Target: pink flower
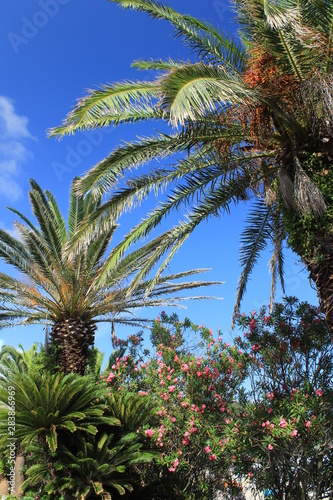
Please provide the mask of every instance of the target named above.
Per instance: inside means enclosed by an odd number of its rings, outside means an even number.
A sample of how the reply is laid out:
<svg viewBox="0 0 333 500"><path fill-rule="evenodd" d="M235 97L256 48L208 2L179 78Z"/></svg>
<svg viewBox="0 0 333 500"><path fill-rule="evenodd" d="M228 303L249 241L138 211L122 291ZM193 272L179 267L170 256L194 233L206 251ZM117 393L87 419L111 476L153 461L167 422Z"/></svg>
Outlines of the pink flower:
<svg viewBox="0 0 333 500"><path fill-rule="evenodd" d="M271 401L272 401L274 397L274 393L272 392L271 392L267 394L267 397L271 399Z"/></svg>
<svg viewBox="0 0 333 500"><path fill-rule="evenodd" d="M296 437L298 433L298 432L295 428L290 434L291 437Z"/></svg>
<svg viewBox="0 0 333 500"><path fill-rule="evenodd" d="M112 372L111 372L108 377L107 380L107 382L111 382L114 377L115 379L115 374Z"/></svg>
<svg viewBox="0 0 333 500"><path fill-rule="evenodd" d="M209 460L212 461L212 460L216 460L217 456L216 458L216 454L213 454L209 456Z"/></svg>
<svg viewBox="0 0 333 500"><path fill-rule="evenodd" d="M176 467L179 465L179 461L177 457L174 461L173 466Z"/></svg>
<svg viewBox="0 0 333 500"><path fill-rule="evenodd" d="M205 449L205 451L208 455L211 451L211 447L210 446L206 446Z"/></svg>
<svg viewBox="0 0 333 500"><path fill-rule="evenodd" d="M285 428L289 425L288 424L285 420L284 417L283 419L282 417L279 423L279 425L281 428Z"/></svg>
<svg viewBox="0 0 333 500"><path fill-rule="evenodd" d="M145 434L146 436L151 438L154 435L155 431L154 429L147 429L149 430L145 430Z"/></svg>
<svg viewBox="0 0 333 500"><path fill-rule="evenodd" d="M176 468L175 470L175 467L170 467L168 470L171 472L175 472Z"/></svg>
<svg viewBox="0 0 333 500"><path fill-rule="evenodd" d="M272 451L273 449L273 447L270 443L268 446L268 450Z"/></svg>
<svg viewBox="0 0 333 500"><path fill-rule="evenodd" d="M176 422L176 418L174 417L172 417L171 420L173 423Z"/></svg>
<svg viewBox="0 0 333 500"><path fill-rule="evenodd" d="M172 385L170 386L169 387L169 392L173 393L175 391L175 387L176 386Z"/></svg>
<svg viewBox="0 0 333 500"><path fill-rule="evenodd" d="M310 420L309 420L305 422L305 426L308 428L310 428L311 424Z"/></svg>
<svg viewBox="0 0 333 500"><path fill-rule="evenodd" d="M250 332L253 332L255 330L256 326L256 324L255 319L252 319L249 323Z"/></svg>
<svg viewBox="0 0 333 500"><path fill-rule="evenodd" d="M316 389L316 395L320 397L325 393L320 389Z"/></svg>
<svg viewBox="0 0 333 500"><path fill-rule="evenodd" d="M174 360L174 362L178 362L179 358L178 359L178 355L175 355Z"/></svg>

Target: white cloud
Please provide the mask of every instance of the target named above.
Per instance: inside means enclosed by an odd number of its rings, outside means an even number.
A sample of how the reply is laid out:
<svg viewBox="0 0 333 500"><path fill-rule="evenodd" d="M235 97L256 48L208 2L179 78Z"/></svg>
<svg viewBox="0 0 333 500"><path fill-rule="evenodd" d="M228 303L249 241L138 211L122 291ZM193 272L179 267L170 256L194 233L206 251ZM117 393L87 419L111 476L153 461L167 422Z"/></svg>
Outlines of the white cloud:
<svg viewBox="0 0 333 500"><path fill-rule="evenodd" d="M17 239L20 239L20 236L15 227L13 226L10 228L7 227L4 222L0 221L0 230L1 228L4 232L5 231L13 237Z"/></svg>
<svg viewBox="0 0 333 500"><path fill-rule="evenodd" d="M9 176L3 175L1 172L0 177L0 195L6 197L12 201L17 201L21 196L23 192L23 191L19 184L13 179Z"/></svg>
<svg viewBox="0 0 333 500"><path fill-rule="evenodd" d="M28 138L33 139L33 137L30 133L28 129L28 125L29 121L27 117L18 115L15 111L13 103L9 98L0 95L0 125L3 133L11 138Z"/></svg>
<svg viewBox="0 0 333 500"><path fill-rule="evenodd" d="M0 95L0 195L4 196L15 202L22 194L22 190L17 180L22 171L22 165L26 160L32 156L31 151L23 144L28 140L35 140L28 128L28 117L16 114L13 101L6 97Z"/></svg>

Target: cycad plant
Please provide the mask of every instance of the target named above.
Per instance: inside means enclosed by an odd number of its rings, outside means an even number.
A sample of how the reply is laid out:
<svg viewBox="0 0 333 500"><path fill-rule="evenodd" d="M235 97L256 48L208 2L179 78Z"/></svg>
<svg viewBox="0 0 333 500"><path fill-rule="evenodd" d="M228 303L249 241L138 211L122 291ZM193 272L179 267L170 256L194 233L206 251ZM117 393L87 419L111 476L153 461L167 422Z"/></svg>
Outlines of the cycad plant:
<svg viewBox="0 0 333 500"><path fill-rule="evenodd" d="M38 356L38 344L35 343L28 351L24 350L22 345L20 343L19 350L11 346L7 345L2 346L0 353L0 384L7 380L16 373L28 373L33 371L35 367Z"/></svg>
<svg viewBox="0 0 333 500"><path fill-rule="evenodd" d="M59 498L59 494L65 492L70 493L75 498L79 498L83 500L87 498L101 498L105 500L110 500L114 497L112 493L116 492L120 495L133 491L133 487L131 483L134 480L127 475L125 470L131 466L150 462L154 457L153 452L146 452L142 450L142 444L135 433L128 433L115 443L113 435L104 433L101 437L90 439L84 438L79 441L80 446L78 452L74 454L67 447L63 446L59 454L59 459L55 465L57 476L45 486L45 493L53 494L55 499ZM33 478L36 474L38 467L32 467L28 473ZM26 486L31 485L31 480L27 479ZM44 466L39 466L41 472Z"/></svg>
<svg viewBox="0 0 333 500"><path fill-rule="evenodd" d="M202 281L173 282L178 279L190 276L203 270L190 271L163 277L155 282L153 288L145 270L147 262L154 252L154 245L148 244L115 262L112 255L106 255L117 225L114 219L112 223L104 224L100 219L100 226L88 242L81 245L80 252L74 256L67 254L78 228L88 224L91 216L100 210L102 198L98 197L77 195L71 188L67 226L52 192L42 190L35 180L30 180L31 188L29 195L33 213L38 223L38 227L16 209L10 209L22 220L15 223L18 239L0 228L0 257L22 274L17 278L0 273L0 328L22 325L43 324L51 326L51 340L57 351L57 362L61 370L66 373L73 372L84 373L89 348L94 342L96 323L104 321L115 323L136 324L142 321L133 314L133 310L147 306L159 306L163 304L176 304L185 297L176 297L177 292L210 284ZM164 298L169 294L171 299Z"/></svg>
<svg viewBox="0 0 333 500"><path fill-rule="evenodd" d="M95 382L86 377L81 377L77 374L71 374L65 375L61 373L51 374L47 370L42 374L29 375L22 373L13 374L9 380L0 384L0 400L2 404L0 411L0 431L1 441L6 447L8 435L8 410L6 406L8 399L8 392L14 393L15 405L15 430L14 434L23 449L27 449L34 439L38 440L47 455L57 451L58 443L64 440L64 436L79 431L95 435L97 431L96 424L120 425L120 421L113 417L103 416L106 409L106 404L96 402L105 395L105 386L96 386Z"/></svg>
<svg viewBox="0 0 333 500"><path fill-rule="evenodd" d="M255 204L243 236L242 269L235 312L244 293L247 279L262 249L271 241L274 249L271 265L274 280L279 274L283 285L282 244L286 234L293 249L304 261L318 290L331 332L333 332L332 189L333 127L333 3L325 0L234 0L240 28L241 43L234 41L210 24L178 12L153 0L111 0L120 6L145 12L154 18L167 20L175 27L176 33L198 54L195 63L170 60L136 61L134 66L142 70L156 70L156 78L148 81L128 82L104 86L84 97L66 119L63 126L52 130L51 135L63 136L79 130L145 120L164 120L171 127L170 134L159 134L121 146L93 168L78 184L81 192L91 190L97 196L111 188L115 190L104 208L104 214L121 213L147 196L151 191L174 186L166 200L160 203L143 221L133 228L113 253L116 262L128 245L147 235L167 215L181 206L193 203L189 218L164 234L164 238L155 241L156 249L150 260L151 266L164 254L168 255L160 269L199 224L211 216L227 212L237 203L250 198ZM156 159L168 158L176 154L174 161L128 181L125 189L120 189L118 182L128 170ZM96 213L95 224L81 230L88 235L95 230L100 214Z"/></svg>
<svg viewBox="0 0 333 500"><path fill-rule="evenodd" d="M8 379L0 382L0 447L2 456L8 456L8 443L13 443L16 449L24 453L27 461L23 489L27 491L38 491L56 500L62 495L66 498L98 498L111 499L111 492L114 491L121 495L133 489L134 474L130 478L128 472L133 465L145 464L153 460L155 454L145 449L142 436L136 432L127 431L128 421L124 422L113 416L112 401L106 398L107 387L104 383L97 384L91 378L75 374L51 373L47 371L31 374L12 371ZM122 401L123 414L135 416L138 426L142 425L152 413L149 407L142 409L140 397L133 395L131 400L127 397ZM15 406L15 430L8 426L8 395L14 394ZM141 408L140 417L132 413L139 407ZM117 414L120 405L114 409ZM129 402L131 407L125 408Z"/></svg>

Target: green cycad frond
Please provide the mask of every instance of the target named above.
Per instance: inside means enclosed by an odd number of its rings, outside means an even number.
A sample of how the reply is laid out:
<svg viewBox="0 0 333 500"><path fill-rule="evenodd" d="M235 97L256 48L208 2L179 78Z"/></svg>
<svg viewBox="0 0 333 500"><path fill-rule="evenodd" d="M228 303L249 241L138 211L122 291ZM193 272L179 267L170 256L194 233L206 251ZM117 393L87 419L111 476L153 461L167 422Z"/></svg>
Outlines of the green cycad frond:
<svg viewBox="0 0 333 500"><path fill-rule="evenodd" d="M135 394L130 393L124 394L117 392L112 392L108 397L108 401L109 407L108 412L120 421L124 432L136 432L141 427L145 425L152 418L156 415L156 410L152 405L148 404L146 400Z"/></svg>
<svg viewBox="0 0 333 500"><path fill-rule="evenodd" d="M65 376L59 373L52 375L48 373L30 375L22 372L11 374L10 381L0 387L0 402L6 405L8 401L8 390L7 385L14 388L15 393L16 429L15 435L23 447L28 445L36 436L53 452L57 450L59 433L72 433L78 430L92 434L97 433L96 424L106 423L116 426L120 423L117 419L103 415L105 408L101 402L98 406L96 400L103 397L106 388L97 385L88 378L73 374ZM0 440L6 438L8 430L3 417L7 413L8 409L0 409Z"/></svg>
<svg viewBox="0 0 333 500"><path fill-rule="evenodd" d="M63 445L59 450L59 458L55 465L56 470L67 472L65 479L59 476L48 483L45 489L49 494L58 493L65 490L70 492L77 498L86 498L94 494L106 500L111 500L111 490L116 490L120 495L124 495L127 491L132 492L133 477L129 477L126 473L126 469L131 465L150 462L154 457L153 453L142 450L142 445L138 441L138 436L133 433L125 434L121 440L115 440L113 435L109 435L105 433L97 440L92 440L86 437L79 439L79 450L76 454ZM32 484L33 476L37 471L32 468L26 472L30 479L26 484Z"/></svg>
<svg viewBox="0 0 333 500"><path fill-rule="evenodd" d="M11 346L7 345L2 346L0 353L0 376L1 384L6 384L13 374L20 373L29 373L33 368L36 360L37 354L38 345L33 343L33 346L27 351L24 350L20 344L20 351Z"/></svg>

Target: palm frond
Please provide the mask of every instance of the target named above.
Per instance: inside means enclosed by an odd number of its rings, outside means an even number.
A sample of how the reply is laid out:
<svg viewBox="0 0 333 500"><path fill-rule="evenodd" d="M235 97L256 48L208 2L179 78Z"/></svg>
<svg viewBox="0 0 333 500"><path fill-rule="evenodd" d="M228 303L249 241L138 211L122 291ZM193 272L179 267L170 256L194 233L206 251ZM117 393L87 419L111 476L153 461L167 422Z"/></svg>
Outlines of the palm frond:
<svg viewBox="0 0 333 500"><path fill-rule="evenodd" d="M90 90L88 95L79 101L77 105L74 109L66 118L62 126L53 128L49 132L49 137L62 137L66 135L72 134L79 130L88 130L97 127L101 127L110 125L115 122L126 121L135 121L140 118L140 113L146 115L143 119L154 117L155 111L151 104L152 99L158 96L158 89L154 82L124 82L110 86L104 86L97 90Z"/></svg>
<svg viewBox="0 0 333 500"><path fill-rule="evenodd" d="M170 110L170 121L174 126L183 125L189 120L196 121L211 111L215 111L227 103L240 104L250 103L254 104L258 100L255 92L244 85L240 78L232 77L221 67L202 64L187 64L182 67L169 72L167 76L161 79L161 90L163 94L162 108Z"/></svg>
<svg viewBox="0 0 333 500"><path fill-rule="evenodd" d="M131 66L139 70L149 70L168 71L175 68L181 68L184 64L184 62L179 62L170 58L166 61L160 59L156 60L150 59L152 60L139 60L132 62Z"/></svg>
<svg viewBox="0 0 333 500"><path fill-rule="evenodd" d="M285 293L284 278L284 268L283 247L283 243L286 236L283 221L280 213L276 206L274 206L274 211L272 214L273 253L269 263L272 276L271 281L271 286L270 309L272 312L273 308L273 303L275 296L275 289L278 275L281 284L283 293Z"/></svg>
<svg viewBox="0 0 333 500"><path fill-rule="evenodd" d="M246 58L242 48L233 41L223 35L220 31L210 24L199 20L189 15L183 15L173 9L158 2L150 0L110 0L124 8L136 10L144 12L155 18L169 21L175 28L178 36L182 36L187 44L202 58L218 64L224 64L233 71L237 72L241 70Z"/></svg>
<svg viewBox="0 0 333 500"><path fill-rule="evenodd" d="M271 238L271 214L274 208L265 206L264 201L258 200L249 214L246 222L246 226L241 235L241 241L240 262L242 269L238 284L237 294L232 321L232 329L234 325L236 317L239 312L240 303L246 290L246 286L250 275L257 261L260 254L264 249Z"/></svg>

